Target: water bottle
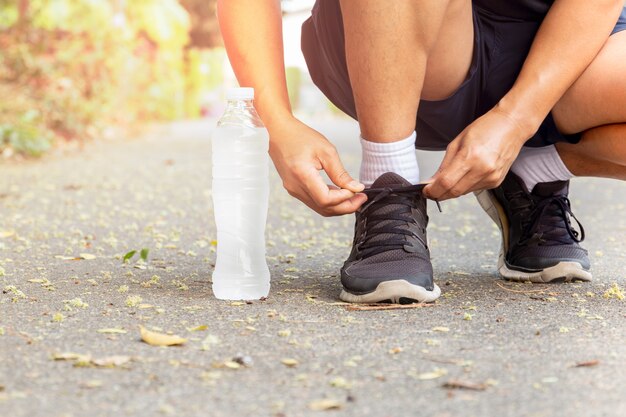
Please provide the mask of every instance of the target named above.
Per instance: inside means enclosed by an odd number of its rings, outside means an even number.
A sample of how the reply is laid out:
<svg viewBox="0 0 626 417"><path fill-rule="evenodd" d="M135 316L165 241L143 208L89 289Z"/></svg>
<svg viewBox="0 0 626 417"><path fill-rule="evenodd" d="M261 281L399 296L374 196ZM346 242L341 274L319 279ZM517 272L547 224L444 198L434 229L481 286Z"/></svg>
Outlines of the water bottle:
<svg viewBox="0 0 626 417"><path fill-rule="evenodd" d="M269 135L253 105L254 92L253 88L236 88L226 91L227 108L218 122L212 138L212 192L217 233L217 257L212 279L213 292L217 298L229 300L246 300L259 299L268 295L270 284L270 275L265 256L265 230L268 208L269 186Z"/></svg>

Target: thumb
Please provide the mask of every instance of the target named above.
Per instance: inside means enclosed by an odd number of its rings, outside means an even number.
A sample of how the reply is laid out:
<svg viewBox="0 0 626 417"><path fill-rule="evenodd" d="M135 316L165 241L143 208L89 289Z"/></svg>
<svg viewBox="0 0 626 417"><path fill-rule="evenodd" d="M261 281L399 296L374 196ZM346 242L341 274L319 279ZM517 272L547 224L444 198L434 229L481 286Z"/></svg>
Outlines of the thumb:
<svg viewBox="0 0 626 417"><path fill-rule="evenodd" d="M327 155L321 162L324 170L333 183L343 189L346 189L356 193L363 191L365 187L364 185L352 178L343 165L336 151L333 151Z"/></svg>

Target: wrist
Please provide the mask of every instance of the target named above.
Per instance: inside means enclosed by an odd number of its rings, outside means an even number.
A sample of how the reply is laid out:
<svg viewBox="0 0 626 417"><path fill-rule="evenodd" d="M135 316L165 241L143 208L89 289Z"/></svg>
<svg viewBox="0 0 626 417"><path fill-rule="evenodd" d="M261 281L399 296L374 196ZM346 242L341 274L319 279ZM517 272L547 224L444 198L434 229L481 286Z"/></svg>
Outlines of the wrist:
<svg viewBox="0 0 626 417"><path fill-rule="evenodd" d="M280 138L284 136L289 132L293 132L294 128L294 124L302 123L290 112L284 112L282 113L274 113L271 118L267 120L264 118L262 119L264 124L267 129L270 136L270 141L275 141Z"/></svg>
<svg viewBox="0 0 626 417"><path fill-rule="evenodd" d="M493 110L507 118L515 127L515 128L519 133L520 142L523 144L536 133L545 117L545 115L538 114L537 110L518 104L520 103L505 96L496 105Z"/></svg>

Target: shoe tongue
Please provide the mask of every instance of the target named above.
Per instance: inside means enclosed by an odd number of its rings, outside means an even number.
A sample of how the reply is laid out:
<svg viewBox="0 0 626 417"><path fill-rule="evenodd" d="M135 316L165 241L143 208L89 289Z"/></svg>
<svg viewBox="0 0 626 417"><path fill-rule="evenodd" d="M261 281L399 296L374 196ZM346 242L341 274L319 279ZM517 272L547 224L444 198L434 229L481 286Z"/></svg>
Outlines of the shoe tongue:
<svg viewBox="0 0 626 417"><path fill-rule="evenodd" d="M383 174L375 180L371 187L371 188L402 187L407 186L411 186L412 184L401 176L392 172L388 172Z"/></svg>
<svg viewBox="0 0 626 417"><path fill-rule="evenodd" d="M543 198L557 196L567 196L568 192L569 185L569 181L556 181L554 182L543 183L539 183L533 188L532 194Z"/></svg>

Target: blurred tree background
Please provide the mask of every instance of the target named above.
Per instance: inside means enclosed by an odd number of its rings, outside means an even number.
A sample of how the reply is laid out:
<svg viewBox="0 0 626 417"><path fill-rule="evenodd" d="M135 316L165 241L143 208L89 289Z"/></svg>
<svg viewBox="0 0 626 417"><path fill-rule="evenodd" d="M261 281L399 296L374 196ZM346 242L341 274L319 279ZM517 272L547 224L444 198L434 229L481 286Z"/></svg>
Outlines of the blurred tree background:
<svg viewBox="0 0 626 417"><path fill-rule="evenodd" d="M0 0L0 152L6 156L15 153L37 156L45 152L54 140L81 140L106 135L107 129L134 125L143 121L166 120L199 116L210 111L207 96L223 79L224 52L221 47L213 0Z"/></svg>

